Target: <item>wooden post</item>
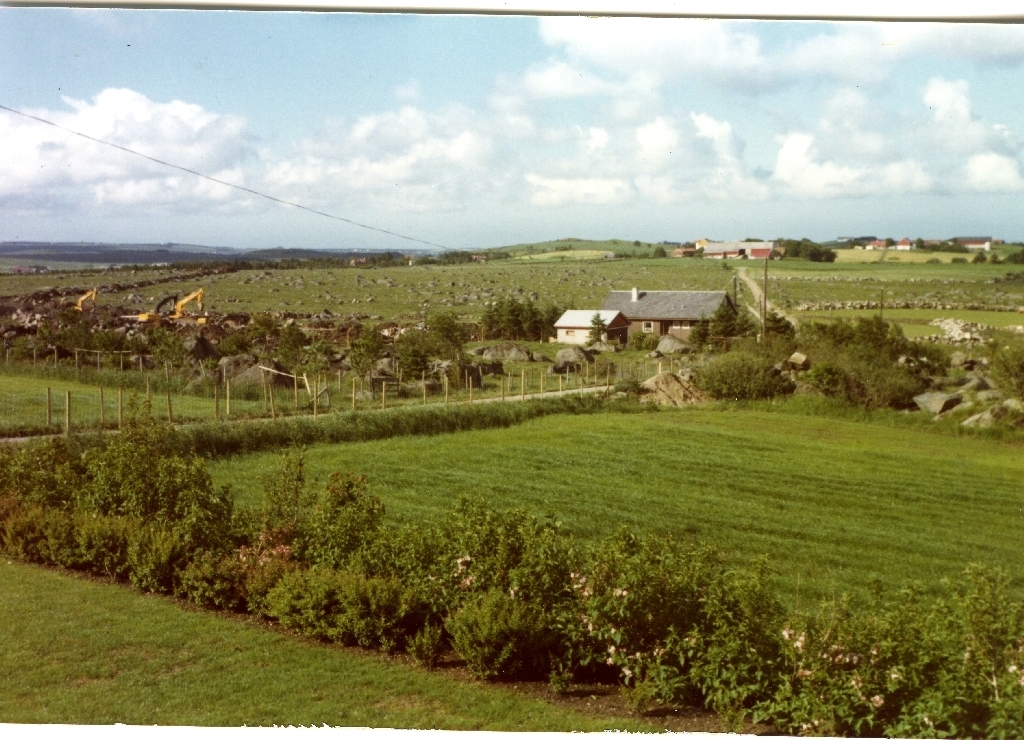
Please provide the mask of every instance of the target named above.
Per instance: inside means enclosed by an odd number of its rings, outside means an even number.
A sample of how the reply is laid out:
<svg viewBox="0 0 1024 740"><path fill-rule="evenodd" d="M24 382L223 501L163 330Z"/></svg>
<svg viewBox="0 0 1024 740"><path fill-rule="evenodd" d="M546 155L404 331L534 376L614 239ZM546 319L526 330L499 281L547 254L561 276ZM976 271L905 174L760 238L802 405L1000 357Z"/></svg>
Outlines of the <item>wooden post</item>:
<svg viewBox="0 0 1024 740"><path fill-rule="evenodd" d="M660 375L662 372L662 363L660 360L658 363L658 374Z"/></svg>
<svg viewBox="0 0 1024 740"><path fill-rule="evenodd" d="M584 381L583 374L578 374L579 386L580 397L583 398L584 394Z"/></svg>
<svg viewBox="0 0 1024 740"><path fill-rule="evenodd" d="M503 403L505 400L505 377L501 376L500 380L501 400Z"/></svg>
<svg viewBox="0 0 1024 740"><path fill-rule="evenodd" d="M356 392L357 394L356 387L357 383L355 375L353 376L352 381L352 411L356 410L357 401Z"/></svg>
<svg viewBox="0 0 1024 740"><path fill-rule="evenodd" d="M171 392L169 384L166 391L167 415L168 419L168 423L173 424L173 416L172 407Z"/></svg>
<svg viewBox="0 0 1024 740"><path fill-rule="evenodd" d="M264 408L265 412L269 410L268 407L267 389L266 376L266 372L261 369L261 386L263 395L264 403Z"/></svg>
<svg viewBox="0 0 1024 740"><path fill-rule="evenodd" d="M58 350L56 346L54 349L54 368L58 367Z"/></svg>
<svg viewBox="0 0 1024 740"><path fill-rule="evenodd" d="M540 374L540 392L542 396L544 392L544 383L545 375L543 371Z"/></svg>
<svg viewBox="0 0 1024 740"><path fill-rule="evenodd" d="M104 402L104 398L103 387L99 385L99 416L100 428L102 429L105 423Z"/></svg>
<svg viewBox="0 0 1024 740"><path fill-rule="evenodd" d="M273 390L273 385L272 380L267 386L268 393L270 402L270 409L272 420L276 420L276 412L274 395Z"/></svg>
<svg viewBox="0 0 1024 740"><path fill-rule="evenodd" d="M101 371L101 352L97 350L97 371Z"/></svg>
<svg viewBox="0 0 1024 740"><path fill-rule="evenodd" d="M124 371L123 364L124 366L124 353L123 351L118 353L119 357L119 371L122 372Z"/></svg>
<svg viewBox="0 0 1024 740"><path fill-rule="evenodd" d="M386 410L386 377L382 377L382 404L381 408Z"/></svg>
<svg viewBox="0 0 1024 740"><path fill-rule="evenodd" d="M472 392L473 390L472 379L467 370L468 388L468 397L469 403L472 403Z"/></svg>
<svg viewBox="0 0 1024 740"><path fill-rule="evenodd" d="M427 401L427 392L425 382L425 371L421 372L421 376L422 396L423 404L426 405Z"/></svg>
<svg viewBox="0 0 1024 740"><path fill-rule="evenodd" d="M449 398L449 382L447 374L443 376L444 378L444 402L447 406Z"/></svg>
<svg viewBox="0 0 1024 740"><path fill-rule="evenodd" d="M230 417L231 411L230 379L226 379L225 384L225 412L227 417Z"/></svg>
<svg viewBox="0 0 1024 740"><path fill-rule="evenodd" d="M215 419L220 419L220 400L219 385L215 385L214 390L214 415Z"/></svg>
<svg viewBox="0 0 1024 740"><path fill-rule="evenodd" d="M50 428L52 421L52 409L51 388L47 386L46 391L46 426Z"/></svg>
<svg viewBox="0 0 1024 740"><path fill-rule="evenodd" d="M123 388L119 386L118 391L118 430L122 429L123 425Z"/></svg>
<svg viewBox="0 0 1024 740"><path fill-rule="evenodd" d="M79 362L79 350L75 348L75 362L76 369L77 371L80 367Z"/></svg>
<svg viewBox="0 0 1024 740"><path fill-rule="evenodd" d="M166 360L165 363L165 378L168 383L170 382L169 371L169 364Z"/></svg>
<svg viewBox="0 0 1024 740"><path fill-rule="evenodd" d="M319 384L319 377L315 377L314 381L313 390L313 416L315 419L318 415Z"/></svg>
<svg viewBox="0 0 1024 740"><path fill-rule="evenodd" d="M585 367L586 379L585 384L589 384L589 362L585 360Z"/></svg>
<svg viewBox="0 0 1024 740"><path fill-rule="evenodd" d="M147 407L151 407L151 378L147 374L146 381L146 395Z"/></svg>
<svg viewBox="0 0 1024 740"><path fill-rule="evenodd" d="M563 390L563 379L562 375L558 375L559 381L559 395L561 395Z"/></svg>
<svg viewBox="0 0 1024 740"><path fill-rule="evenodd" d="M879 313L879 318L883 320L884 302L884 288L880 289Z"/></svg>
<svg viewBox="0 0 1024 740"><path fill-rule="evenodd" d="M294 404L294 408L297 410L299 406L298 393L298 382L297 375L293 375L293 382Z"/></svg>
<svg viewBox="0 0 1024 740"><path fill-rule="evenodd" d="M342 378L343 374L341 370L338 370L338 388L339 396L343 391L342 382Z"/></svg>
<svg viewBox="0 0 1024 740"><path fill-rule="evenodd" d="M606 366L606 392L611 389L610 388L610 364Z"/></svg>
<svg viewBox="0 0 1024 740"><path fill-rule="evenodd" d="M65 434L70 436L71 430L71 391L66 391L65 406Z"/></svg>
<svg viewBox="0 0 1024 740"><path fill-rule="evenodd" d="M525 402L525 370L521 370L521 400Z"/></svg>

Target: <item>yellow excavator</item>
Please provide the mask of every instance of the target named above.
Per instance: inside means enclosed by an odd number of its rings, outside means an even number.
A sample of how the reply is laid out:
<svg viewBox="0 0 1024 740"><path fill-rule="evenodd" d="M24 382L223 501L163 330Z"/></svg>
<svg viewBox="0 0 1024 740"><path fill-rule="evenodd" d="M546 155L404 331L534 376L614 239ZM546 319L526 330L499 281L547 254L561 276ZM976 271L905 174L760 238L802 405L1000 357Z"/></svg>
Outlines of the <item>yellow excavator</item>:
<svg viewBox="0 0 1024 740"><path fill-rule="evenodd" d="M207 320L203 317L193 319L184 313L184 307L192 301L196 300L200 313L203 309L203 302L204 290L200 288L182 299L178 300L176 296L170 296L159 302L152 313L143 313L133 317L141 323L157 323L165 319L175 321L181 320L190 321L194 320L196 324L205 325ZM166 304L174 301L174 311L165 316L160 313L161 308Z"/></svg>
<svg viewBox="0 0 1024 740"><path fill-rule="evenodd" d="M96 305L97 289L94 288L77 299L75 309L79 311L84 311L84 304L88 301L92 300L93 308Z"/></svg>

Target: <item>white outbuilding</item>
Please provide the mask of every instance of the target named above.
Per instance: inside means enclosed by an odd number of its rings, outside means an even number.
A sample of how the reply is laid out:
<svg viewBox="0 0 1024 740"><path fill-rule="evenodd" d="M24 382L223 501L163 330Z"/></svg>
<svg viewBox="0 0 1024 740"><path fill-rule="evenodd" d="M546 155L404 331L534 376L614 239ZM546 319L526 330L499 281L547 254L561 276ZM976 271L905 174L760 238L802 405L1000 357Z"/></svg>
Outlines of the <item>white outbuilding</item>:
<svg viewBox="0 0 1024 740"><path fill-rule="evenodd" d="M617 341L623 344L627 342L630 322L620 311L612 310L567 310L554 324L557 333L556 342L566 344L586 345L590 343L590 334L595 314L605 323L605 329L602 333L602 341Z"/></svg>

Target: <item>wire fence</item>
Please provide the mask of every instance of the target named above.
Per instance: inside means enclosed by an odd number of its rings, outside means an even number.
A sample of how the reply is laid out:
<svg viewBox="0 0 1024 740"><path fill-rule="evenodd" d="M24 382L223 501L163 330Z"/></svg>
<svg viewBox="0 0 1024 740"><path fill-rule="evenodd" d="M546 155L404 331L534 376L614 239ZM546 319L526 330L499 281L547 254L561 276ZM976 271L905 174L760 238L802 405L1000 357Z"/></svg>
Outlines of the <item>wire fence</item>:
<svg viewBox="0 0 1024 740"><path fill-rule="evenodd" d="M422 373L411 382L404 375L362 377L342 370L299 375L283 372L268 365L257 365L259 373L249 373L249 382L235 381L219 372L174 371L167 365L162 370L138 369L137 363L123 369L105 370L103 364L73 367L9 360L0 371L0 437L89 432L119 429L132 414L143 414L172 424L324 415L340 411L383 409L409 405L521 401L572 393L611 392L614 385L626 379L641 380L664 370L674 371L681 363L673 358L645 361L616 362L611 358L580 364L576 370L553 374L547 367L526 366L508 367L503 374L479 376L467 371L462 378L432 377Z"/></svg>

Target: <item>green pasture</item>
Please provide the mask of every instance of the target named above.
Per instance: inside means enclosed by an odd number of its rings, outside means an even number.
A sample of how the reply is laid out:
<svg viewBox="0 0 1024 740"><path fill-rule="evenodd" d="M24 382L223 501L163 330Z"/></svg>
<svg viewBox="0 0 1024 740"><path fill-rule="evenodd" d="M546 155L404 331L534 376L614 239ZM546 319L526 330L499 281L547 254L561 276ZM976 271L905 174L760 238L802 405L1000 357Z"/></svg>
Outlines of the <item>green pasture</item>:
<svg viewBox="0 0 1024 740"><path fill-rule="evenodd" d="M546 418L506 429L311 448L306 455L309 475L322 481L334 469L367 474L370 490L384 500L392 520L413 521L444 516L461 495L478 496L498 508L523 507L539 515L551 514L578 535L589 539L611 535L623 525L717 544L738 562L766 553L780 574L782 588L790 597L818 597L841 591L864 592L876 576L892 588L912 578L931 586L975 560L1006 566L1021 584L1019 545L1024 529L1024 459L1018 445L879 424L772 412L690 409L641 415L602 415ZM262 496L260 478L276 468L281 455L270 452L212 463L215 482L232 484L241 505L257 504Z"/></svg>
<svg viewBox="0 0 1024 740"><path fill-rule="evenodd" d="M415 668L406 661L322 644L259 627L259 623L204 612L163 597L141 595L125 588L2 560L0 572L0 722L25 723L225 726L318 725L464 730L545 730L549 731L654 730L652 726L624 717L603 719L587 717L539 698L526 697L509 687L487 685Z"/></svg>
<svg viewBox="0 0 1024 740"><path fill-rule="evenodd" d="M1024 325L1024 314L1014 312L924 309L884 309L883 318L899 323L907 337L931 335L943 333L939 327L928 325L933 320L950 318L1000 328ZM845 319L865 318L878 315L878 309L856 310L814 311L794 312L794 317L801 320L830 321Z"/></svg>

